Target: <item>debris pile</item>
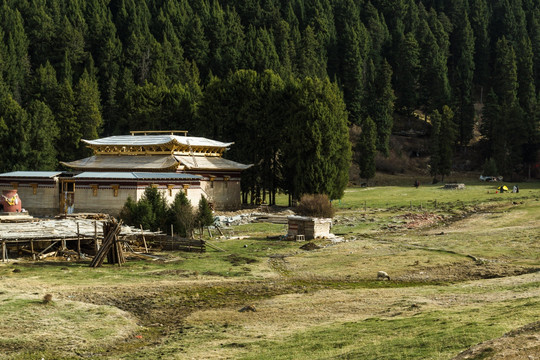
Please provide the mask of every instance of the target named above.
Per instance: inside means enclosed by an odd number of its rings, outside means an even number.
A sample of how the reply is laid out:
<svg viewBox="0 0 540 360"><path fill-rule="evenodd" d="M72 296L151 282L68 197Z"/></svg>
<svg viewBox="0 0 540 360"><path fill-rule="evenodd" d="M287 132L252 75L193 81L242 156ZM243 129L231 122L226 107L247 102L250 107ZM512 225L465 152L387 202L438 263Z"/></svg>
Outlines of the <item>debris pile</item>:
<svg viewBox="0 0 540 360"><path fill-rule="evenodd" d="M300 249L308 251L316 250L321 248L320 246L312 242L308 242L300 247Z"/></svg>
<svg viewBox="0 0 540 360"><path fill-rule="evenodd" d="M405 220L404 227L410 229L429 226L433 225L439 222L444 220L443 216L431 213L406 213L397 217Z"/></svg>

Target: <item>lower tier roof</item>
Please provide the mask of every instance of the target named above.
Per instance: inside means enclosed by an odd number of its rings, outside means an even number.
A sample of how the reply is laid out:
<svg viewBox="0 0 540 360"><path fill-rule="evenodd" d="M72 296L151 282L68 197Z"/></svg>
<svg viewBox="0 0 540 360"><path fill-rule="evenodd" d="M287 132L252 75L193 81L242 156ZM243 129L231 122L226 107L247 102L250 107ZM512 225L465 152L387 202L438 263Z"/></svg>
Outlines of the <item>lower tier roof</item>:
<svg viewBox="0 0 540 360"><path fill-rule="evenodd" d="M62 162L63 165L82 171L113 171L117 170L132 171L146 171L175 172L179 167L183 170L202 170L225 171L241 171L253 166L243 164L220 157L194 156L162 155L142 155L132 156L126 155L122 156L114 155L95 155L87 158L70 162Z"/></svg>

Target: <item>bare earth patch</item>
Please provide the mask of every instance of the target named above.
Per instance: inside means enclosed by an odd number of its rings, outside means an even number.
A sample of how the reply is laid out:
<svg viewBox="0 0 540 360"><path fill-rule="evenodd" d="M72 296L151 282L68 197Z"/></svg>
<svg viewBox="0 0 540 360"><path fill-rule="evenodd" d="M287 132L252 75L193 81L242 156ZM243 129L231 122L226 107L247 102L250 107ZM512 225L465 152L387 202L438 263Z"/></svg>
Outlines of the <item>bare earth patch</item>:
<svg viewBox="0 0 540 360"><path fill-rule="evenodd" d="M510 360L533 360L540 359L540 320L522 327L516 330L511 331L499 338L490 340L476 345L454 357L453 360L471 360L475 359Z"/></svg>

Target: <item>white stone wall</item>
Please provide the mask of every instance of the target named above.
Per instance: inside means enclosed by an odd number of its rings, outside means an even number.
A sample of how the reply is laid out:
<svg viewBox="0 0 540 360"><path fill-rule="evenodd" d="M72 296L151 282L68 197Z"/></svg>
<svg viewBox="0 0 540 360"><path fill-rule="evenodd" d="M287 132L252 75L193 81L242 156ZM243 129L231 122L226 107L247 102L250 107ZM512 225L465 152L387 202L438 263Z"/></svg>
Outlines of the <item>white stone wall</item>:
<svg viewBox="0 0 540 360"><path fill-rule="evenodd" d="M107 213L117 217L124 204L129 196L134 200L136 200L137 190L134 186L125 186L119 185L117 196L115 196L115 191L111 185L99 185L95 197L94 192L90 185L82 185L76 184L75 189L74 212L79 213L83 212L98 213Z"/></svg>
<svg viewBox="0 0 540 360"><path fill-rule="evenodd" d="M200 186L191 185L185 190L182 184L168 184L166 185L160 184L156 187L163 195L168 204L172 204L176 195L180 192L185 192L189 201L190 201L193 207L197 207L199 201L201 197L202 191ZM133 199L139 201L143 196L146 188L146 186L141 186L137 188L136 194L136 198ZM168 188L173 185L172 189Z"/></svg>
<svg viewBox="0 0 540 360"><path fill-rule="evenodd" d="M232 179L228 180L216 179L213 181L206 180L201 182L204 191L203 194L208 198L209 202L213 203L216 210L235 210L241 208L241 194L240 181Z"/></svg>
<svg viewBox="0 0 540 360"><path fill-rule="evenodd" d="M41 216L51 216L59 214L59 193L58 184L51 183L49 184L38 184L36 190L36 194L34 194L34 188L29 184L23 184L19 183L17 187L18 195L22 203L22 208L29 212L30 215ZM10 185L6 185L0 184L0 194L2 190L11 190L14 188Z"/></svg>
<svg viewBox="0 0 540 360"><path fill-rule="evenodd" d="M332 223L332 219L320 218L315 218L296 216L288 216L288 235L295 237L298 235L304 235L306 240L310 240L316 238L325 238L329 236Z"/></svg>

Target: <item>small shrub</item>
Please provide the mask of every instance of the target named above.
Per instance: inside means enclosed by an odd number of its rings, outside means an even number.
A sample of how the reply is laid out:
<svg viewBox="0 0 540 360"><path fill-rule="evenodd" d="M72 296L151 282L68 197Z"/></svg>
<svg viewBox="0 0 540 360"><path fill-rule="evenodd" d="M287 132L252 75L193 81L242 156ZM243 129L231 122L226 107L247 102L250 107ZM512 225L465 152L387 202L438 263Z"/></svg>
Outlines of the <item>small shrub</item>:
<svg viewBox="0 0 540 360"><path fill-rule="evenodd" d="M144 229L149 229L155 231L158 229L163 229L166 227L167 215L167 205L162 193L155 188L151 187L146 188L143 196L140 200L136 202L129 197L123 207L120 213L120 217L127 225L137 226L142 225Z"/></svg>
<svg viewBox="0 0 540 360"><path fill-rule="evenodd" d="M202 229L203 227L212 225L214 221L212 210L207 200L204 196L201 196L201 198L198 205L198 210L196 220L197 225Z"/></svg>
<svg viewBox="0 0 540 360"><path fill-rule="evenodd" d="M43 304L50 304L52 301L52 295L50 294L46 294L45 296L44 294L43 300Z"/></svg>
<svg viewBox="0 0 540 360"><path fill-rule="evenodd" d="M174 231L177 234L182 237L187 237L191 235L194 226L195 218L191 204L184 193L185 192L179 192L175 197L174 202L168 210L168 223L173 225Z"/></svg>
<svg viewBox="0 0 540 360"><path fill-rule="evenodd" d="M306 216L324 218L333 218L335 211L327 195L323 194L314 194L312 195L303 195L297 207L297 212L299 215Z"/></svg>

